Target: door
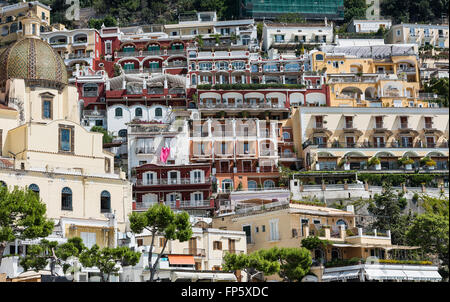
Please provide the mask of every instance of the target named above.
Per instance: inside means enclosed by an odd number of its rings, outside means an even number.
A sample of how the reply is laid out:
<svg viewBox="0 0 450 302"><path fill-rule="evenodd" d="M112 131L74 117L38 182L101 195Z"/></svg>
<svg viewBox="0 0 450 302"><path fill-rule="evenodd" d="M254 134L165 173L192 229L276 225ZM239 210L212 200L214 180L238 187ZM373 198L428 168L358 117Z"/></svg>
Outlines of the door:
<svg viewBox="0 0 450 302"><path fill-rule="evenodd" d="M354 141L354 137L346 137L346 142L347 148L353 148L355 145Z"/></svg>
<svg viewBox="0 0 450 302"><path fill-rule="evenodd" d="M190 254L196 256L197 254L197 239L195 238L190 238L188 242L189 255Z"/></svg>
<svg viewBox="0 0 450 302"><path fill-rule="evenodd" d="M235 240L233 239L229 239L228 241L229 253L235 254L236 253L235 246Z"/></svg>
<svg viewBox="0 0 450 302"><path fill-rule="evenodd" d="M247 225L248 226L243 226L243 230L246 234L246 242L247 244L251 244L252 243L251 232L251 226Z"/></svg>
<svg viewBox="0 0 450 302"><path fill-rule="evenodd" d="M374 137L374 147L381 148L379 147L383 147L385 146L384 141L384 137Z"/></svg>
<svg viewBox="0 0 450 302"><path fill-rule="evenodd" d="M243 161L243 172L251 172L252 164L252 162L250 161Z"/></svg>

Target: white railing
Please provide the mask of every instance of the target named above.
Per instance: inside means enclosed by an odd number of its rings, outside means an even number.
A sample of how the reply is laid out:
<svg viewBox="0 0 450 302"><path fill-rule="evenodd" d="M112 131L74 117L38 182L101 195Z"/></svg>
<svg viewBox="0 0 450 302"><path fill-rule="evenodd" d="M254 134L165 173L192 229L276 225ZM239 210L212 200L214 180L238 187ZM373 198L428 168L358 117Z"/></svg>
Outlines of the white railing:
<svg viewBox="0 0 450 302"><path fill-rule="evenodd" d="M244 208L236 210L236 213L239 214L244 214L264 209L268 209L272 208L289 204L289 201L277 201L279 202L274 202L267 204L259 206Z"/></svg>

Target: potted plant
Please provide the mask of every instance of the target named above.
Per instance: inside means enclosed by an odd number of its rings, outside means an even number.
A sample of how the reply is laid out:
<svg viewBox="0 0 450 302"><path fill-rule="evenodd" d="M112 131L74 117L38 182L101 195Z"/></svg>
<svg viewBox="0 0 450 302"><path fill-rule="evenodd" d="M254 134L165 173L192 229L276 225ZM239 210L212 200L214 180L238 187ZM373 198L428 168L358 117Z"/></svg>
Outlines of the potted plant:
<svg viewBox="0 0 450 302"><path fill-rule="evenodd" d="M425 162L426 167L430 170L434 170L435 166L436 166L436 162L433 160L431 159Z"/></svg>
<svg viewBox="0 0 450 302"><path fill-rule="evenodd" d="M400 159L401 165L407 170L412 170L412 164L414 164L414 161L408 157L406 158L404 158Z"/></svg>
<svg viewBox="0 0 450 302"><path fill-rule="evenodd" d="M345 170L350 170L350 164L348 160L348 158L345 158L341 159L338 165L340 169L343 165L344 169Z"/></svg>
<svg viewBox="0 0 450 302"><path fill-rule="evenodd" d="M372 157L369 161L369 163L368 161L369 166L374 166L376 170L381 170L381 163L378 157Z"/></svg>

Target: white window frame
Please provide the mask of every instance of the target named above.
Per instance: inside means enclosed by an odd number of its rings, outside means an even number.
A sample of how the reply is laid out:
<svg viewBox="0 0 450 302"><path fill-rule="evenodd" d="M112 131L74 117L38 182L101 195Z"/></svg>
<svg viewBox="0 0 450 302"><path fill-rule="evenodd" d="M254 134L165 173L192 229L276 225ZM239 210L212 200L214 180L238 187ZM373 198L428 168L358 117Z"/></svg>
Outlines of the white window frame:
<svg viewBox="0 0 450 302"><path fill-rule="evenodd" d="M269 241L278 241L280 240L278 223L279 223L279 219L277 218L278 219L273 219L269 220Z"/></svg>
<svg viewBox="0 0 450 302"><path fill-rule="evenodd" d="M204 171L202 170L197 169L190 172L191 179L191 183L204 183L205 181ZM200 173L199 177L196 176L196 173Z"/></svg>
<svg viewBox="0 0 450 302"><path fill-rule="evenodd" d="M180 173L180 171L176 170L170 170L169 172L168 170L167 179L169 184L181 184ZM173 181L171 177L171 173L173 173L174 172L178 173L177 174L176 182L173 182Z"/></svg>

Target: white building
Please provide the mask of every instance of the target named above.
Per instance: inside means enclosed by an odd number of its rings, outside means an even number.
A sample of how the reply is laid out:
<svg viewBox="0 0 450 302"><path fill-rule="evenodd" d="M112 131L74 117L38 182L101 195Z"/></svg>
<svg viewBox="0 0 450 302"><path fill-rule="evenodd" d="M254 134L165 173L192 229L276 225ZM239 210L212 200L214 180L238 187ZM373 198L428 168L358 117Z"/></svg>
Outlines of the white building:
<svg viewBox="0 0 450 302"><path fill-rule="evenodd" d="M376 32L381 28L386 29L386 30L390 28L392 24L392 20L357 20L353 19L350 23L347 28L347 31L350 32L363 33Z"/></svg>
<svg viewBox="0 0 450 302"><path fill-rule="evenodd" d="M287 24L275 23L265 23L263 29L263 50L266 51L272 48L277 48L286 45L290 45L295 46L301 43L306 44L329 44L333 42L333 23L328 23L325 19L324 23Z"/></svg>

